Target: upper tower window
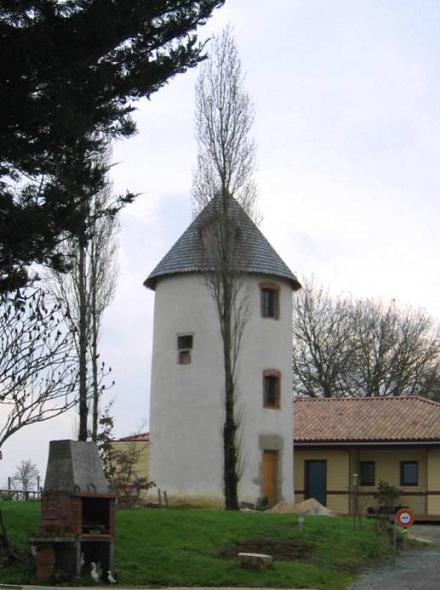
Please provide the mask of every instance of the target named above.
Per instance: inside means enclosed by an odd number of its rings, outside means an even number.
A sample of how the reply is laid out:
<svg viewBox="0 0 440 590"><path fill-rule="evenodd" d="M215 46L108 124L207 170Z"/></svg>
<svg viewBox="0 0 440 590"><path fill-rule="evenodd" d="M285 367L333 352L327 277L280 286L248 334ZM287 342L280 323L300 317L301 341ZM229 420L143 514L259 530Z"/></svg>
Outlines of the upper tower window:
<svg viewBox="0 0 440 590"><path fill-rule="evenodd" d="M266 318L270 318L279 319L279 288L277 285L270 283L264 283L260 285L261 313L262 317Z"/></svg>
<svg viewBox="0 0 440 590"><path fill-rule="evenodd" d="M178 335L177 338L178 360L178 364L186 365L191 363L191 353L193 346L193 334L185 334L183 335Z"/></svg>

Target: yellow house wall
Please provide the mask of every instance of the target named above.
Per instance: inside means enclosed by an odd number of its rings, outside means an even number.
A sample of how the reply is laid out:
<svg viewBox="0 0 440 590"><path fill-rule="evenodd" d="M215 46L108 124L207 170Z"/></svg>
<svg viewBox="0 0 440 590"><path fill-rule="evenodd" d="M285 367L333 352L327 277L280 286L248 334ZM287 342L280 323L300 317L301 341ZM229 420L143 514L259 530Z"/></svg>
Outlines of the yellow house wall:
<svg viewBox="0 0 440 590"><path fill-rule="evenodd" d="M399 448L395 449L367 449L353 452L352 456L353 460L353 472L355 472L358 461L375 461L375 486L359 486L360 498L360 508L364 510L369 506L375 506L376 502L373 496L379 482L383 481L401 490L400 504L408 507L413 510L416 514L421 515L426 514L426 497L425 493L427 488L427 449L412 449ZM416 486L400 486L400 461L418 461L418 480L419 484ZM373 494L367 495L369 491Z"/></svg>
<svg viewBox="0 0 440 590"><path fill-rule="evenodd" d="M427 466L428 464L427 472L428 474L427 479L428 493L427 502L429 515L440 515L440 449L430 449L427 453Z"/></svg>
<svg viewBox="0 0 440 590"><path fill-rule="evenodd" d="M112 449L117 452L130 452L134 447L136 455L136 462L133 468L134 478L148 478L149 474L149 445L148 441L113 441L111 444ZM142 496L146 495L146 492L142 491L141 494Z"/></svg>
<svg viewBox="0 0 440 590"><path fill-rule="evenodd" d="M331 510L339 514L348 514L349 510L349 496L348 492L349 472L349 452L345 450L299 450L294 449L294 478L295 500L297 502L304 500L305 488L305 462L309 460L325 460L327 463L327 507Z"/></svg>
<svg viewBox="0 0 440 590"><path fill-rule="evenodd" d="M359 486L359 507L362 512L366 511L368 507L376 507L377 503L374 497L379 481L383 481L398 488L402 491L400 503L412 509L416 515L433 515L440 514L440 450L393 448L395 449L329 450L294 449L294 485L296 502L302 501L305 497L305 461L310 460L327 460L327 507L340 514L347 514L351 512L350 486L353 475L359 471L359 461L375 461L375 486ZM418 486L400 486L400 461L418 461Z"/></svg>

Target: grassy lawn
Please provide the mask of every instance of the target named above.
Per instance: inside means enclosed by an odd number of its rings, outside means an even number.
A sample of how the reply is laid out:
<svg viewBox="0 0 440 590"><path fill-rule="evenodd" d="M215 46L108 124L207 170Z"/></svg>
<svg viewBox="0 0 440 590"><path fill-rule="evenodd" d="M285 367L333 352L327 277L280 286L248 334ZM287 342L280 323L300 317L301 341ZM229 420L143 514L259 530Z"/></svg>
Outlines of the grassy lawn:
<svg viewBox="0 0 440 590"><path fill-rule="evenodd" d="M343 590L360 569L379 560L389 553L389 543L385 537L376 535L372 522L364 521L362 531L353 531L353 520L346 518L306 517L304 531L299 530L296 516L288 514L235 513L195 510L156 510L138 509L133 511L121 510L117 516L116 569L119 582L124 585L163 586L227 586L308 587L329 590ZM0 583L33 583L34 566L26 548L26 535L36 529L39 517L39 504L27 503L1 502L12 543L22 552L19 565L0 569ZM276 561L267 571L257 572L241 569L234 555L238 545L241 550L270 548Z"/></svg>

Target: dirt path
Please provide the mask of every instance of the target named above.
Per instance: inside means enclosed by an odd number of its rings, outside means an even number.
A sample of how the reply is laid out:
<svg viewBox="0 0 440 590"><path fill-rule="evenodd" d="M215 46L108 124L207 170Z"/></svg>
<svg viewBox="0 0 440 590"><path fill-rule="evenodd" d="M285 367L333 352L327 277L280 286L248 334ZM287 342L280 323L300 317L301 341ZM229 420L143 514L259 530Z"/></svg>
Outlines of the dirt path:
<svg viewBox="0 0 440 590"><path fill-rule="evenodd" d="M351 585L349 590L440 590L440 526L424 525L417 525L412 527L410 536L429 543L424 548L416 549L410 549L400 553L395 565L388 565L367 571L358 581Z"/></svg>

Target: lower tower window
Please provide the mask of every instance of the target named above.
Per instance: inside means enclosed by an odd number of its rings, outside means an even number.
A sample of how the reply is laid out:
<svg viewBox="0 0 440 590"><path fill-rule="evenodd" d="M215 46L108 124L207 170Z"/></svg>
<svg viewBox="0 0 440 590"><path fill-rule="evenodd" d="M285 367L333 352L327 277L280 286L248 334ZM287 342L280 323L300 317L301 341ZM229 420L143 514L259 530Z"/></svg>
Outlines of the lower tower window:
<svg viewBox="0 0 440 590"><path fill-rule="evenodd" d="M280 409L280 375L279 371L273 370L267 370L263 372L263 407L265 408Z"/></svg>

